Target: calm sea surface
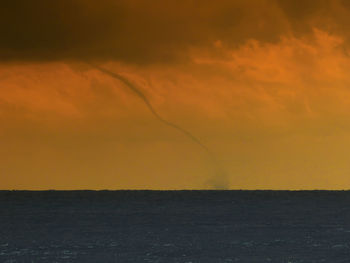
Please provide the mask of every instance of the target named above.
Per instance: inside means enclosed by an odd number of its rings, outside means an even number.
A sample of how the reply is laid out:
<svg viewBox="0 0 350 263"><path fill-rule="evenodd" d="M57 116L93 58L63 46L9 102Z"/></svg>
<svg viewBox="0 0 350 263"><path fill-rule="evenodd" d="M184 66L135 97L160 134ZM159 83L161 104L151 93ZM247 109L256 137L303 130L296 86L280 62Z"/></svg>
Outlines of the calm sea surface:
<svg viewBox="0 0 350 263"><path fill-rule="evenodd" d="M298 192L280 191L45 191L41 192L29 191L0 191L0 262L164 262L294 262L350 262L350 191L302 191Z"/></svg>

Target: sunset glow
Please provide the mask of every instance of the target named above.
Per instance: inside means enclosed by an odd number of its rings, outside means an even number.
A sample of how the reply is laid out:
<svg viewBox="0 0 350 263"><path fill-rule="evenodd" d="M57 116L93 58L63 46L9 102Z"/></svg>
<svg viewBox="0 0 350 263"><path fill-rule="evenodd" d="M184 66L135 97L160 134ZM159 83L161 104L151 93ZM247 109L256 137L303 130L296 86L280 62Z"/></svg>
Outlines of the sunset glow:
<svg viewBox="0 0 350 263"><path fill-rule="evenodd" d="M54 0L50 5L44 0L24 1L15 0L6 4L0 12L0 94L0 189L207 189L218 188L241 189L350 189L350 153L350 35L347 29L350 23L350 6L346 0L304 1L302 9L294 0L239 1L182 1L102 0ZM91 66L92 63L123 76L146 96L152 106L161 117L189 132L209 149L215 161L189 137L159 121L140 98L121 81Z"/></svg>

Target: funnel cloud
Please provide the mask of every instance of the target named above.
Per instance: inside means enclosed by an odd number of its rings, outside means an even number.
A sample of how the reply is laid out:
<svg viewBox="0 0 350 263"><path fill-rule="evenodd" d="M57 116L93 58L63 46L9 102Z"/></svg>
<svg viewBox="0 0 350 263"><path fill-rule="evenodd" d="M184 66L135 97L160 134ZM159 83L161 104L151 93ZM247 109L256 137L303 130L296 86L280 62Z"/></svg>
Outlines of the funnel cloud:
<svg viewBox="0 0 350 263"><path fill-rule="evenodd" d="M209 157L212 165L215 170L214 175L208 182L211 188L218 189L228 189L229 185L227 175L220 166L215 156L206 145L202 143L200 139L185 129L176 124L165 119L156 111L149 100L144 93L133 84L126 78L119 74L102 67L88 63L90 65L101 72L112 77L113 78L118 80L122 82L126 86L138 97L142 100L154 117L164 124L174 129L175 129L183 134L193 142L203 149Z"/></svg>

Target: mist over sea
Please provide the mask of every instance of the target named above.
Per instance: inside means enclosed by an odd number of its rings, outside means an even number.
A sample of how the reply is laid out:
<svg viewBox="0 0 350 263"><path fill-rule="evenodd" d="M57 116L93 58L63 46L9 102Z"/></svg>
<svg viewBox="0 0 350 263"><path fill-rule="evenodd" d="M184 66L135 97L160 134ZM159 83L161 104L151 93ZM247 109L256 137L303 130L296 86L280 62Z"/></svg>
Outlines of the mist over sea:
<svg viewBox="0 0 350 263"><path fill-rule="evenodd" d="M350 262L350 192L346 191L0 191L0 262L193 262Z"/></svg>

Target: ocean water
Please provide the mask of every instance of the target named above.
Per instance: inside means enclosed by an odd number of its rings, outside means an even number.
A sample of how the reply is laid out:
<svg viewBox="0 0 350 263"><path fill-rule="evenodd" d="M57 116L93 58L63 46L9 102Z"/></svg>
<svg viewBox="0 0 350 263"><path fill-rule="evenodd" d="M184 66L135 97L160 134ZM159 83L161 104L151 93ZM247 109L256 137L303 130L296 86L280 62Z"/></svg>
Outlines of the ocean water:
<svg viewBox="0 0 350 263"><path fill-rule="evenodd" d="M144 191L0 191L0 262L166 262L287 262L350 262L350 192L344 191Z"/></svg>

